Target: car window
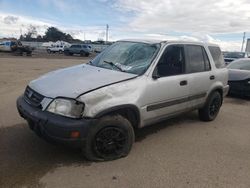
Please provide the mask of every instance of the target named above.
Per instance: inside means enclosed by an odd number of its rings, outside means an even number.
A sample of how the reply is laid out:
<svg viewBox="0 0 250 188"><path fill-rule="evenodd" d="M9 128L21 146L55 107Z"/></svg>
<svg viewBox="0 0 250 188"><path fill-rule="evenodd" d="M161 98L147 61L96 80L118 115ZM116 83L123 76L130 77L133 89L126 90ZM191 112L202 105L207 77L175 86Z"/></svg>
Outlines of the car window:
<svg viewBox="0 0 250 188"><path fill-rule="evenodd" d="M188 45L186 46L187 54L187 59L188 59L186 71L188 72L186 73L192 73L201 72L205 71L210 70L209 65L208 59L206 55L206 53L203 47L202 46L194 45Z"/></svg>
<svg viewBox="0 0 250 188"><path fill-rule="evenodd" d="M247 55L243 52L228 52L226 53L225 53L224 57L227 58L243 58Z"/></svg>
<svg viewBox="0 0 250 188"><path fill-rule="evenodd" d="M237 61L236 61L228 65L228 68L231 69L235 69L246 70L250 70L250 60L239 60Z"/></svg>
<svg viewBox="0 0 250 188"><path fill-rule="evenodd" d="M216 68L223 68L225 67L225 63L221 52L220 48L215 46L210 46L208 47L211 54L213 58ZM225 56L226 58L226 55Z"/></svg>
<svg viewBox="0 0 250 188"><path fill-rule="evenodd" d="M184 47L180 45L170 45L172 46L168 46L165 50L157 65L156 70L158 74L158 76L162 77L169 76L178 75L184 73L185 62L184 53Z"/></svg>
<svg viewBox="0 0 250 188"><path fill-rule="evenodd" d="M71 45L70 49L71 48L76 48L76 45Z"/></svg>

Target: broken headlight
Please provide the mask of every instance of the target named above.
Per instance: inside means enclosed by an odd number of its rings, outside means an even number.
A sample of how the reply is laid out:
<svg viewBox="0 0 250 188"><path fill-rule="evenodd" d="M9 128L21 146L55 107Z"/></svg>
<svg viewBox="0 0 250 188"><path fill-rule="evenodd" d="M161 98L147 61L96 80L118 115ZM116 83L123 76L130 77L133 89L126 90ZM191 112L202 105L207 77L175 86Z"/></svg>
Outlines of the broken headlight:
<svg viewBox="0 0 250 188"><path fill-rule="evenodd" d="M52 113L58 114L64 116L74 118L81 118L84 110L84 104L80 102L73 99L61 98L56 98L50 103L46 110Z"/></svg>

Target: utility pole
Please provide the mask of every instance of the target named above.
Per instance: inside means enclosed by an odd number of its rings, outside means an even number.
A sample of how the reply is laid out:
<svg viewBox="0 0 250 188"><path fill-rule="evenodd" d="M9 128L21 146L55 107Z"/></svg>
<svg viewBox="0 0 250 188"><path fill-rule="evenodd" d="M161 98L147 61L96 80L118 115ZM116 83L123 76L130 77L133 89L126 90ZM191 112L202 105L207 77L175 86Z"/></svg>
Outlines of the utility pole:
<svg viewBox="0 0 250 188"><path fill-rule="evenodd" d="M243 39L242 43L241 52L243 52L244 43L245 43L246 32L244 32L243 35Z"/></svg>
<svg viewBox="0 0 250 188"><path fill-rule="evenodd" d="M108 35L109 29L109 25L107 23L106 28L106 45L108 41Z"/></svg>

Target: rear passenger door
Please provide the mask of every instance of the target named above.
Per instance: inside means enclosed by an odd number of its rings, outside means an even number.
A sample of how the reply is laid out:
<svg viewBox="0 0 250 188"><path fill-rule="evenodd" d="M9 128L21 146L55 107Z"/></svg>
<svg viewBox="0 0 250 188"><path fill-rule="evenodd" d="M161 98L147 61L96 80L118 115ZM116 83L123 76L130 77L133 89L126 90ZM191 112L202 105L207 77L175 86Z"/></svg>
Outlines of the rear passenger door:
<svg viewBox="0 0 250 188"><path fill-rule="evenodd" d="M215 78L215 74L214 76L211 71L211 67L207 53L204 47L199 45L185 45L186 62L186 72L188 76L189 83L188 83L190 91L189 102L189 107L196 107L203 104L205 102L206 98L207 92L211 86L214 82Z"/></svg>

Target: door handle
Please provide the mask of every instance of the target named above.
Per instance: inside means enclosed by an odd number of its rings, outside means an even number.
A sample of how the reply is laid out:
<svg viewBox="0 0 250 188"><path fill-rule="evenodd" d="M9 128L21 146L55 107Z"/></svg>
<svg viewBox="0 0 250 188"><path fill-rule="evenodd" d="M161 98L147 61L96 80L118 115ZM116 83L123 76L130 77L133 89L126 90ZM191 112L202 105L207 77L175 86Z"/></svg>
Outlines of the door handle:
<svg viewBox="0 0 250 188"><path fill-rule="evenodd" d="M188 84L187 80L184 80L180 82L180 86L184 86Z"/></svg>
<svg viewBox="0 0 250 188"><path fill-rule="evenodd" d="M214 80L215 78L215 76L213 74L211 77L210 75L210 80Z"/></svg>

